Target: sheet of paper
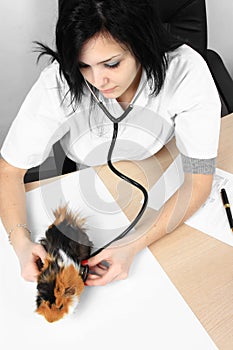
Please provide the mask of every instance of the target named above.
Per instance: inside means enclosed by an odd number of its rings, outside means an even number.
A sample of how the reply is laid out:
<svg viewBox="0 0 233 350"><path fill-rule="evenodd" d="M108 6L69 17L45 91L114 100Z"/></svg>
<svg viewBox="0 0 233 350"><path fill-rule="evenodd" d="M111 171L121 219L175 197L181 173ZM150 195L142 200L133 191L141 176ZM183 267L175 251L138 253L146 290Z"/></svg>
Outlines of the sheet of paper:
<svg viewBox="0 0 233 350"><path fill-rule="evenodd" d="M233 246L233 234L230 228L227 217L225 209L223 205L220 193L221 188L225 188L232 208L233 208L233 175L218 168L215 175L211 193L209 197L202 207L189 219L185 222L190 226L195 228L229 245Z"/></svg>
<svg viewBox="0 0 233 350"><path fill-rule="evenodd" d="M148 206L158 211L163 205L176 191L180 187L184 180L184 172L183 172L181 156L179 155L172 163L160 178L150 190L149 195Z"/></svg>
<svg viewBox="0 0 233 350"><path fill-rule="evenodd" d="M163 350L171 349L188 350L194 350L198 349L213 350L217 348L196 317L176 289L149 250L145 249L137 255L132 265L128 279L112 283L103 287L86 287L83 293L76 313L69 317L55 323L51 324L35 313L36 284L24 281L21 277L18 262L12 247L9 243L3 227L0 222L0 324L1 328L0 347L5 350L14 348L16 343L18 348L39 350L46 348L55 348L59 350L72 347L90 350L94 349L109 350L130 349L139 350L143 349L152 350L156 349ZM84 206L86 196L80 200L80 194L77 190L80 186L80 178L75 174L70 174L62 180L62 184L57 181L43 188L31 191L27 196L28 213L36 234L40 235L51 220L52 211L57 204L60 192L62 201L68 198L71 206L77 208L85 215L89 210ZM119 221L123 226L128 222L124 215L118 208L111 216L111 220L105 219L105 214L100 210L98 214L99 218L95 221L90 213L91 227L119 227ZM110 194L103 194L108 191L102 186L101 198L113 205ZM85 179L89 179L89 174L85 173Z"/></svg>

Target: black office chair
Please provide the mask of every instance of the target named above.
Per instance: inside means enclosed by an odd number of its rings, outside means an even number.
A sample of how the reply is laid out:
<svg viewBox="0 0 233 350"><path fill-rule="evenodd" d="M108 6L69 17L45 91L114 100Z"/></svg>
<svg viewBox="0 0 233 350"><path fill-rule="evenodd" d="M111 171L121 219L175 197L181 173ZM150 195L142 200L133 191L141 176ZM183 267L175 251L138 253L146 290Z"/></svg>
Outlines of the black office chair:
<svg viewBox="0 0 233 350"><path fill-rule="evenodd" d="M152 0L158 8L160 12L162 20L167 30L173 34L186 40L188 44L200 53L206 61L208 65L218 90L222 104L222 116L233 112L233 81L228 72L220 56L215 51L208 49L206 8L205 0Z"/></svg>
<svg viewBox="0 0 233 350"><path fill-rule="evenodd" d="M166 29L174 35L184 39L188 44L202 55L206 61L208 65L218 90L222 105L222 116L233 112L233 82L220 56L215 51L207 49L207 26L206 7L205 0L150 0L157 6ZM77 165L66 156L61 146L59 140L53 147L55 163L56 163L56 175L68 173L77 170ZM60 8L62 2L67 0L58 0L59 8ZM45 178L49 174L44 174ZM42 172L39 177L43 176Z"/></svg>

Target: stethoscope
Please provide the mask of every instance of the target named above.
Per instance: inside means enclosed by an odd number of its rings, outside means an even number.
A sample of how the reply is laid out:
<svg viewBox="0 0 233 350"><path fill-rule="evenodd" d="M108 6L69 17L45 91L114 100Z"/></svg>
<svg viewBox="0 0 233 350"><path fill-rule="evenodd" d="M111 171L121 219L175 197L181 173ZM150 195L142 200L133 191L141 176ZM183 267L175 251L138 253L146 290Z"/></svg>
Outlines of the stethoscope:
<svg viewBox="0 0 233 350"><path fill-rule="evenodd" d="M134 220L130 224L122 233L106 244L92 253L90 257L92 257L98 254L103 250L109 246L114 242L119 240L126 236L135 226L141 218L146 209L148 202L148 193L146 189L140 184L119 171L114 167L111 160L113 151L116 143L118 132L118 125L122 120L126 118L126 117L133 108L135 103L142 91L145 86L146 80L133 100L127 108L120 117L116 118L109 112L105 106L99 99L90 87L89 83L85 80L86 85L89 90L97 103L97 105L101 108L104 113L113 123L113 131L112 138L110 146L107 157L107 164L111 171L115 173L119 177L132 185L136 187L143 193L144 199L140 210ZM85 272L88 273L88 271Z"/></svg>

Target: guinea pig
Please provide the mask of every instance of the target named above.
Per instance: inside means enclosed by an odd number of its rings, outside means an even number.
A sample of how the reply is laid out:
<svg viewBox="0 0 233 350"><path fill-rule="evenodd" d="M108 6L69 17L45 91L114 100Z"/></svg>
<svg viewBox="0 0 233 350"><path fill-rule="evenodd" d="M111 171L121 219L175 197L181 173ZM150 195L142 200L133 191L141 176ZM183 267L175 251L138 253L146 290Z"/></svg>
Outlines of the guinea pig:
<svg viewBox="0 0 233 350"><path fill-rule="evenodd" d="M76 215L72 214L66 207L59 208L54 212L55 220L52 225L48 228L45 234L45 238L41 238L40 242L47 252L47 256L43 265L41 265L40 273L37 280L37 294L36 303L37 307L36 312L41 315L43 315L48 322L52 322L57 321L70 314L76 309L80 299L80 296L84 289L84 283L88 273L88 266L81 266L81 262L89 258L94 244L89 239L84 228L85 220Z"/></svg>

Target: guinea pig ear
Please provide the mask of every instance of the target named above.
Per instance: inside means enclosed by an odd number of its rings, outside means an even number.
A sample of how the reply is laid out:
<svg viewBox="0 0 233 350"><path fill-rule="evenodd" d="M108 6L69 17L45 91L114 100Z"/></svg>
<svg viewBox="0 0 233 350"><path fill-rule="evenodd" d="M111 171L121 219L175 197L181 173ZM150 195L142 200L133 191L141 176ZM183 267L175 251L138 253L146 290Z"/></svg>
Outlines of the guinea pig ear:
<svg viewBox="0 0 233 350"><path fill-rule="evenodd" d="M67 287L69 288L65 288L65 294L64 292L65 296L74 296L76 293L76 288L72 287Z"/></svg>
<svg viewBox="0 0 233 350"><path fill-rule="evenodd" d="M72 265L69 266L63 269L59 275L57 275L56 281L56 285L62 285L64 288L64 294L66 297L73 296L75 295L79 297L84 289L84 283L76 268Z"/></svg>

